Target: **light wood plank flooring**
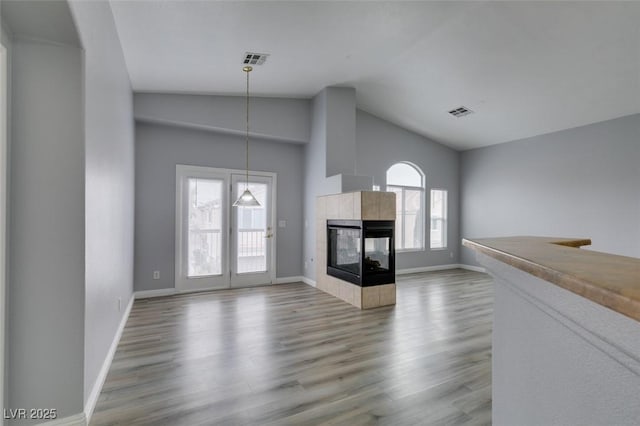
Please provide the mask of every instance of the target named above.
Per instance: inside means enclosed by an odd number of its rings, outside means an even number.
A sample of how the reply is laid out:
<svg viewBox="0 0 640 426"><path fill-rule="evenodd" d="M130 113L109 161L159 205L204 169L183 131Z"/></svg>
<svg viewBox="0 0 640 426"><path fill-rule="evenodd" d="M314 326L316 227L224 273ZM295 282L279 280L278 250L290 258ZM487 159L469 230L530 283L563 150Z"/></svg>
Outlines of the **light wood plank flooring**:
<svg viewBox="0 0 640 426"><path fill-rule="evenodd" d="M136 301L134 305L90 425L303 425L324 424L347 425L381 424L386 425L491 424L491 340L493 296L490 277L484 274L457 269L453 270L398 276L397 306L363 311L302 283L185 295Z"/></svg>

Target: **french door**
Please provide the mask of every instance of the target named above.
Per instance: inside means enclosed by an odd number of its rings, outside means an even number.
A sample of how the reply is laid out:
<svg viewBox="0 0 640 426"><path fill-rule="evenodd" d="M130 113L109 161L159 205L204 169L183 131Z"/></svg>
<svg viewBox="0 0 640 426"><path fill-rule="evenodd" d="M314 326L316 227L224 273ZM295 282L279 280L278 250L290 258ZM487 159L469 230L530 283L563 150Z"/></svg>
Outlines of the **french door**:
<svg viewBox="0 0 640 426"><path fill-rule="evenodd" d="M248 182L243 171L178 165L176 169L176 290L181 291L193 291L270 284L275 281L275 273L274 198L275 174L262 172L250 172ZM244 190L247 185L259 202L261 206L243 207L232 207L233 203Z"/></svg>
<svg viewBox="0 0 640 426"><path fill-rule="evenodd" d="M248 187L261 206L241 207L232 207L231 214L231 272L230 277L232 286L244 286L257 285L273 282L272 271L273 256L272 243L274 238L273 218L271 206L273 180L272 176L249 175ZM246 174L232 174L231 197L233 203L243 192L247 186Z"/></svg>

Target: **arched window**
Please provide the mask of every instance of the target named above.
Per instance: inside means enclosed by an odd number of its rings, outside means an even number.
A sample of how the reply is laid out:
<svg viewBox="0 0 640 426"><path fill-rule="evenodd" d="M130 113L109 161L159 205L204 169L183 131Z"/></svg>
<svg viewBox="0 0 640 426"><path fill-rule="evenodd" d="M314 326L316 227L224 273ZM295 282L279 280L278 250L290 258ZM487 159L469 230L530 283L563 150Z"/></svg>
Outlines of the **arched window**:
<svg viewBox="0 0 640 426"><path fill-rule="evenodd" d="M387 170L387 191L396 193L396 250L421 250L425 249L424 240L424 197L425 189L424 175L418 167L406 162L401 162L393 165Z"/></svg>

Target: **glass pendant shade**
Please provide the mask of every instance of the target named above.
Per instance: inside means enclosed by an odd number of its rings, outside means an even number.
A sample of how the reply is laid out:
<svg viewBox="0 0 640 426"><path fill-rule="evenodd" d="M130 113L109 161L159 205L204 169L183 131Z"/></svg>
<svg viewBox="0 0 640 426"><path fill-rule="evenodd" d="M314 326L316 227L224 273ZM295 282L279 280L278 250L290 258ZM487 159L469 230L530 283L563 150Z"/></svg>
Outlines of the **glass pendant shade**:
<svg viewBox="0 0 640 426"><path fill-rule="evenodd" d="M237 207L260 206L260 204L250 191L249 189L245 189L245 190L239 198L234 202L233 207Z"/></svg>

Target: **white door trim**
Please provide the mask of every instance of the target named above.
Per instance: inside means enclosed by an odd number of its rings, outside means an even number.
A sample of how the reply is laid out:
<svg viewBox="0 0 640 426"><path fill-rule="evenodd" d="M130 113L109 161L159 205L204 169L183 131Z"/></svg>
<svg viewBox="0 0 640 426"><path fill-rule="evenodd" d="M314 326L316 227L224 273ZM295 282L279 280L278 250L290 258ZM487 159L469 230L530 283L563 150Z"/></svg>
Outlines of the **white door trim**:
<svg viewBox="0 0 640 426"><path fill-rule="evenodd" d="M5 297L6 275L6 256L7 200L7 193L8 189L7 180L8 110L7 100L8 96L8 75L7 52L4 46L0 43L0 92L3 94L0 97L0 406L4 408L4 402L5 368L4 364L5 342L5 327L6 305Z"/></svg>
<svg viewBox="0 0 640 426"><path fill-rule="evenodd" d="M277 173L271 173L263 172L264 175L268 175L272 178L271 199L271 212L272 230L273 236L270 241L272 248L271 246L270 272L271 284L276 284L276 268L277 266L276 257L278 227L277 212Z"/></svg>
<svg viewBox="0 0 640 426"><path fill-rule="evenodd" d="M196 289L185 286L182 268L182 250L184 250L184 232L181 228L184 224L182 203L184 195L184 187L181 183L186 176L207 178L213 175L226 176L222 196L229 200L229 207L235 200L230 200L231 194L231 174L245 174L246 170L209 167L176 164L176 194L175 253L175 280L174 284L176 291L180 293L187 292L211 290L231 287L229 270L231 261L229 256L231 248L229 234L226 234L223 244L225 255L223 262L223 270L226 266L226 280L224 286L218 285L203 287ZM270 243L272 244L270 265L271 285L276 281L276 261L277 255L276 251L277 231L276 225L277 221L276 195L277 189L277 173L250 170L249 176L263 176L272 178L272 198L271 202L272 226L274 235ZM223 216L223 229L230 229L231 208L227 208Z"/></svg>

